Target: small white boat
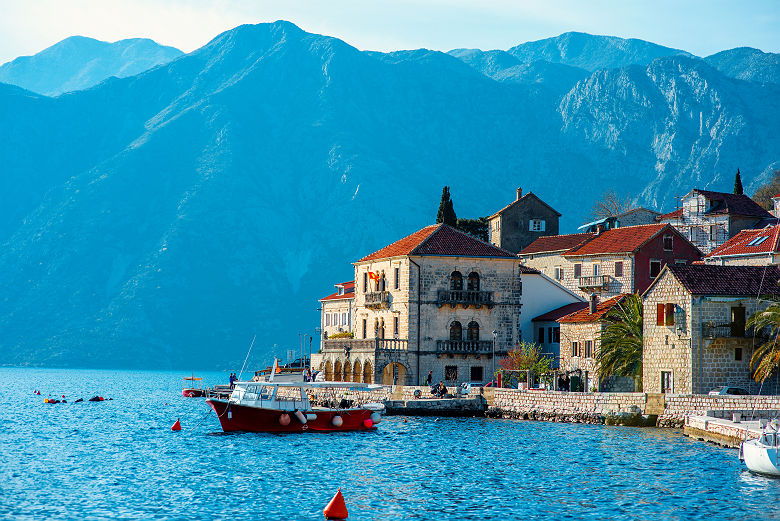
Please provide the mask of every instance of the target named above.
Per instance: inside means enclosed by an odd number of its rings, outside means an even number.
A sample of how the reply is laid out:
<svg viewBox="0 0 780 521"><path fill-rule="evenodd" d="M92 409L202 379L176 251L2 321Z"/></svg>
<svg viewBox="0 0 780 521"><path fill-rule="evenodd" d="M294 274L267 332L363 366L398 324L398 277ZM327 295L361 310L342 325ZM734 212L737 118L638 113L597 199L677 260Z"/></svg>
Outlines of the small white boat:
<svg viewBox="0 0 780 521"><path fill-rule="evenodd" d="M771 476L775 476L780 477L780 436L778 432L780 425L776 419L766 425L761 435L757 438L742 442L740 449L740 457L751 472Z"/></svg>

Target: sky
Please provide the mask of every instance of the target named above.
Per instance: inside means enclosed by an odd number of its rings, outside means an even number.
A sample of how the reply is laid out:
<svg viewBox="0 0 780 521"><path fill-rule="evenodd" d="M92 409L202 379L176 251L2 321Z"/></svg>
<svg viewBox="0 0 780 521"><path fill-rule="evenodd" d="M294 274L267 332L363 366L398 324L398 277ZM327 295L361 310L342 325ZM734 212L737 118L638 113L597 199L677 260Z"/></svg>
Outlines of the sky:
<svg viewBox="0 0 780 521"><path fill-rule="evenodd" d="M421 47L444 51L456 48L506 49L521 43L575 31L643 39L703 56L734 47L751 46L770 52L780 52L780 0L643 0L431 0L423 1L401 0L308 0L0 0L0 64L19 56L33 54L69 36L80 35L108 41L134 37L145 37L189 52L203 45L220 33L241 24L288 20L310 32L335 36L360 49L386 51Z"/></svg>

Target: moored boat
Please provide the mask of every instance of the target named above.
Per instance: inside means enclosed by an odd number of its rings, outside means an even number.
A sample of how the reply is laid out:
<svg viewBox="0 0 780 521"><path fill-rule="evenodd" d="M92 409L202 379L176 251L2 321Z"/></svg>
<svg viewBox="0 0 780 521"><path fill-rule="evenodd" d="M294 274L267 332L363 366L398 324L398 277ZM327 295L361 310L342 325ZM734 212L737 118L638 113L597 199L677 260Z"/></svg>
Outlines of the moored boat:
<svg viewBox="0 0 780 521"><path fill-rule="evenodd" d="M765 475L780 477L780 437L777 420L775 420L766 425L760 437L742 442L740 449L740 458L744 460L745 464L750 471Z"/></svg>
<svg viewBox="0 0 780 521"><path fill-rule="evenodd" d="M205 400L217 414L224 432L242 431L253 432L304 432L309 431L320 432L366 430L374 430L381 419L382 404L366 404L342 408L313 406L310 401L309 392L317 391L327 393L333 397L327 401L337 404L335 391L340 390L369 390L381 387L372 385L331 382L318 383L290 382L248 382L236 382L233 392L228 400L210 398Z"/></svg>
<svg viewBox="0 0 780 521"><path fill-rule="evenodd" d="M204 392L202 388L202 378L198 377L191 376L189 377L184 377L184 384L182 394L185 397L200 397L204 396Z"/></svg>

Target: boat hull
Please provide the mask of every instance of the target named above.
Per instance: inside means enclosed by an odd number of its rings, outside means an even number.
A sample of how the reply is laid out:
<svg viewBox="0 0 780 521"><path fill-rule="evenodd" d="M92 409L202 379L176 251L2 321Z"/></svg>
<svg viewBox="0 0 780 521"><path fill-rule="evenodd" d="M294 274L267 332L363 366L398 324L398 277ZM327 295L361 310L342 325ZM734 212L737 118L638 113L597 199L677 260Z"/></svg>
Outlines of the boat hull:
<svg viewBox="0 0 780 521"><path fill-rule="evenodd" d="M202 397L204 394L203 390L199 389L183 389L182 394L185 397Z"/></svg>
<svg viewBox="0 0 780 521"><path fill-rule="evenodd" d="M765 445L755 440L750 440L742 443L742 455L747 468L752 472L770 476L776 476L780 477L780 467L778 458L780 450L774 446Z"/></svg>
<svg viewBox="0 0 780 521"><path fill-rule="evenodd" d="M338 431L375 430L376 426L371 421L371 414L376 411L365 409L324 410L318 409L306 412L316 415L316 419L308 419L304 424L297 418L294 411L287 411L247 406L216 399L207 399L206 401L216 413L224 432L334 432ZM289 423L283 426L279 418L284 414L289 415ZM339 426L335 426L332 419L336 416L340 416L343 423Z"/></svg>

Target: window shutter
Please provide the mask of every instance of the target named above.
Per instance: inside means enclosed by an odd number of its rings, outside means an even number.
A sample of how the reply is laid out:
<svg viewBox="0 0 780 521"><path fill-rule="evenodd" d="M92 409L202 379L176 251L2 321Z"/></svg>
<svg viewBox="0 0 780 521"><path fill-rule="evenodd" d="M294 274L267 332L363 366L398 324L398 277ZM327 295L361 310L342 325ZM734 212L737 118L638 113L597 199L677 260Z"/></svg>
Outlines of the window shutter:
<svg viewBox="0 0 780 521"><path fill-rule="evenodd" d="M671 303L667 303L665 306L665 326L674 326L674 318L675 304Z"/></svg>
<svg viewBox="0 0 780 521"><path fill-rule="evenodd" d="M665 304L661 303L657 303L657 316L656 325L657 325L661 326L665 324L664 318Z"/></svg>

